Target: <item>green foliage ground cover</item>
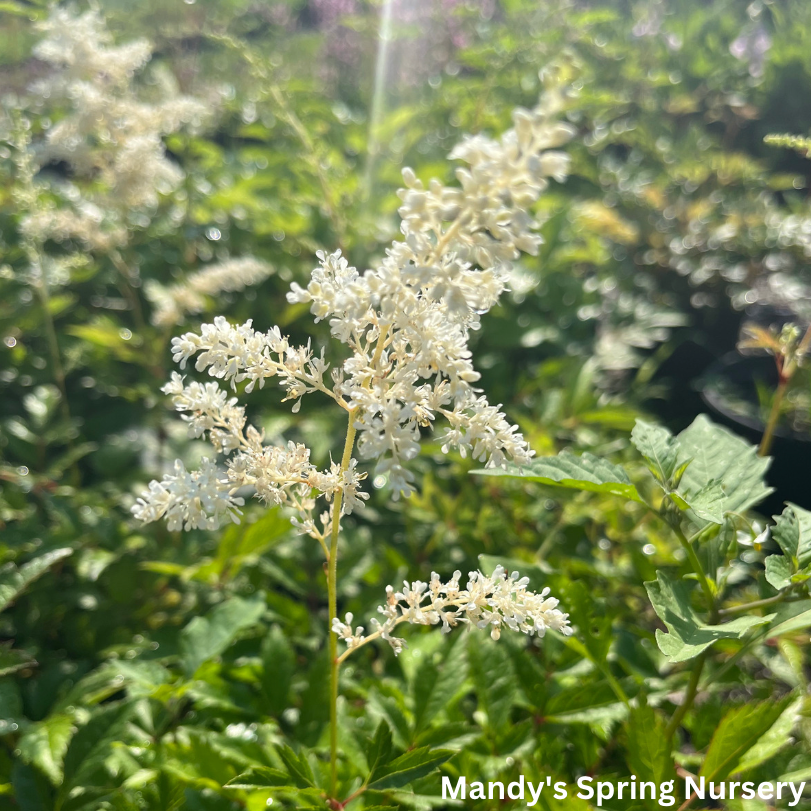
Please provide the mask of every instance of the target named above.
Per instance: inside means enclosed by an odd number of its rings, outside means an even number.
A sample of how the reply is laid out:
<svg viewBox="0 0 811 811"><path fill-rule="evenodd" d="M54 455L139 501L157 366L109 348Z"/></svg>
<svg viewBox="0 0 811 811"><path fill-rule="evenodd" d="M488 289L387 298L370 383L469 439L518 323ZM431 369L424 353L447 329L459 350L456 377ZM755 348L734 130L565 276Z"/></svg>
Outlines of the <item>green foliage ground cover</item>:
<svg viewBox="0 0 811 811"><path fill-rule="evenodd" d="M485 638L412 629L402 656L368 646L342 672L339 734L341 798L367 787L349 808L439 808L439 774L505 782L531 773L571 782L582 774L662 781L683 773L762 780L811 778L811 730L808 719L811 534L808 504L790 505L775 519L757 512L769 492L769 463L751 445L705 417L682 412L667 431L654 418L680 396L656 370L688 337L717 356L734 347L744 306L775 320L809 318L807 163L802 155L762 143L767 133L811 130L811 10L804 2L496 3L395 5L383 93L373 98L381 10L359 3L334 14L329 3L121 3L100 4L118 43L146 35L156 50L140 81L147 96L169 75L181 92L208 100L211 117L197 132L182 128L166 137L166 149L185 177L144 222L130 221L126 244L114 252L49 240L42 250L64 273L39 287L32 278L18 204L19 168L11 135L0 151L0 455L0 808L200 809L325 807L328 705L327 610L322 561L278 512L250 505L240 527L183 533L137 524L127 511L137 493L175 456L195 465L201 454L159 391L171 370L170 337L220 314L264 329L277 322L299 340L325 344L329 334L283 297L293 279L305 283L319 249L341 246L358 266L373 262L393 236L399 168L410 164L422 179L452 176L443 158L464 132L504 130L516 105L532 106L542 87L537 74L572 87L572 176L543 197L545 242L538 257L523 259L512 290L473 343L487 391L521 426L539 456L527 470L471 476L477 464L422 447L416 495L395 504L374 487L368 508L345 522L338 604L359 617L373 616L386 584L455 570L514 568L559 596L577 631L571 636ZM33 146L66 109L27 101L29 84L47 69L30 56L43 3L0 3L0 77L9 115L22 106ZM220 294L174 324L154 326L150 282L168 287L220 260L256 256L274 272L246 292ZM343 426L313 400L293 415L266 389L251 396L251 415L268 433L305 440L322 462L340 454ZM784 423L802 427L808 380L801 377ZM587 808L572 797L549 808ZM498 808L509 804L468 801L469 808Z"/></svg>

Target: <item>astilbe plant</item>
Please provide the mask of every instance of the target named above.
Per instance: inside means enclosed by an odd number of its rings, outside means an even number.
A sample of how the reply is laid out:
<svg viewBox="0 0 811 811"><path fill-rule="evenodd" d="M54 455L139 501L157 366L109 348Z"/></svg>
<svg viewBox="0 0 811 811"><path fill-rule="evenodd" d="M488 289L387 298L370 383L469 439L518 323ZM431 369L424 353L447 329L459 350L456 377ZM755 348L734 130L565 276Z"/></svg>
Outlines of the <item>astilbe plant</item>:
<svg viewBox="0 0 811 811"><path fill-rule="evenodd" d="M414 475L408 467L419 451L421 430L436 426L444 453L454 449L492 467L527 464L534 455L519 431L476 385L480 376L473 365L467 339L508 286L511 262L523 252L535 254L541 240L529 211L552 177L562 182L568 172L568 157L557 149L573 136L573 127L558 120L563 98L556 92L547 94L534 110L516 109L513 128L496 140L481 135L466 138L449 155L465 164L456 171L458 187L432 180L426 188L407 167L403 172L406 187L400 191L403 241L394 241L377 267L360 274L339 252L322 254L306 289L293 283L288 301L309 303L316 321L328 320L332 335L348 349L348 356L332 363L310 346L293 346L276 326L262 333L249 322L235 327L223 317L172 340L174 359L182 371L193 358L195 369L247 393L275 377L297 412L303 395L319 392L348 414L346 437L339 461L320 471L303 443L266 444L262 432L247 422L244 407L216 382L190 382L176 372L165 388L195 438L205 436L225 461L224 468L208 457L191 473L178 461L172 474L152 483L132 509L142 522L166 518L170 529L217 529L223 522L238 522L246 493L290 510L295 528L319 543L326 557L330 633L330 805L343 807L337 798L337 707L339 666L353 650L380 637L398 654L406 643L392 633L399 624L441 625L444 632L460 624L487 630L497 640L503 628L541 637L549 628L570 635L568 619L548 592L534 593L520 575L497 568L491 576L474 570L463 587L459 570L446 583L434 572L428 582L406 583L400 592L390 586L367 637L349 614L341 622L337 609L339 519L364 506L362 460L375 460L377 475L386 478L395 498L414 492ZM339 655L338 640L346 642L346 650Z"/></svg>
<svg viewBox="0 0 811 811"><path fill-rule="evenodd" d="M130 230L147 224L157 208L160 196L175 190L183 178L182 170L166 155L162 137L180 130L185 125L199 126L209 113L203 100L180 94L165 75L155 98L146 98L133 80L151 59L153 46L145 39L139 39L115 46L104 19L96 10L78 14L68 9L55 8L39 26L44 35L33 54L52 69L50 73L30 87L32 98L66 108L63 117L48 129L36 152L40 165L63 160L71 169L71 181L51 182L48 189L63 205L55 206L45 202L28 207L21 229L31 239L77 240L90 251L110 252L128 242Z"/></svg>

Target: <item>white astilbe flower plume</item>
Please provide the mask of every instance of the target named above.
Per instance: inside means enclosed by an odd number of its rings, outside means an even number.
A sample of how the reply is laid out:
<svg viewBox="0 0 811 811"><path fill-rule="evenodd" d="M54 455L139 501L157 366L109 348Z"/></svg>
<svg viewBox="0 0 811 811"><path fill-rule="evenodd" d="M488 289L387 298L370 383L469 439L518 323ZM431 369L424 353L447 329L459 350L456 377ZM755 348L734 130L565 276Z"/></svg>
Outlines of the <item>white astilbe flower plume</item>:
<svg viewBox="0 0 811 811"><path fill-rule="evenodd" d="M58 240L79 239L91 250L109 250L126 242L136 212L141 219L153 212L160 195L174 190L183 178L182 170L166 155L162 138L187 124L198 125L209 114L203 101L179 94L166 80L159 97L145 102L133 83L133 77L151 58L152 46L143 38L116 46L102 16L95 10L79 13L55 6L39 27L45 37L34 47L35 56L52 67L52 73L32 86L31 91L35 98L48 100L48 104L64 105L65 113L48 131L39 151L40 165L59 159L69 164L76 182L51 182L50 187L64 202L59 208L44 203L25 216L22 225L24 234L39 241L49 238Z"/></svg>
<svg viewBox="0 0 811 811"><path fill-rule="evenodd" d="M226 260L206 267L187 276L182 282L169 286L162 285L154 280L148 280L144 286L145 295L153 305L152 323L156 326L163 327L175 326L182 323L186 314L198 314L206 308L206 297L213 297L222 292L236 292L259 283L273 274L274 268L266 263L252 257L243 257Z"/></svg>
<svg viewBox="0 0 811 811"><path fill-rule="evenodd" d="M392 635L394 628L403 623L422 625L441 625L444 634L461 623L480 629L490 628L490 636L495 640L499 639L502 628L543 637L548 629L558 631L568 637L572 632L567 615L557 608L559 601L550 596L548 587L537 593L528 589L529 579L516 572L509 574L499 565L489 578L480 571L470 572L466 588L460 588L461 572L457 570L449 581L443 583L435 572L429 582L404 582L402 590L397 592L389 585L386 590L387 602L377 608L384 620L370 619L372 632L366 637L362 626L352 628L353 614L347 614L343 622L336 617L331 628L346 644L348 652L380 637L389 643L396 655L407 645L404 640Z"/></svg>
<svg viewBox="0 0 811 811"><path fill-rule="evenodd" d="M347 411L361 457L376 460L378 472L386 475L396 497L414 491L408 464L418 454L421 431L444 419L439 441L445 453L454 448L489 466L527 463L534 455L516 427L474 386L479 379L468 346L469 331L480 327L480 316L494 306L506 286L511 262L523 252L535 253L541 240L528 210L552 179L564 179L569 158L555 149L574 135L572 127L557 120L562 98L551 93L534 109L514 112L514 127L497 140L480 135L463 141L450 155L467 165L456 171L460 186L448 187L434 180L426 188L409 168L403 171L406 188L400 191L403 241L394 242L377 268L360 273L339 253L321 253L306 290L293 283L289 301L309 303L316 321L328 320L333 336L346 345L349 356L330 370L323 354L315 354L310 345L293 347L277 326L260 333L249 322L235 327L221 317L172 341L174 360L183 370L192 358L196 369L237 388L243 382L247 392L275 377L296 411L304 394L321 391ZM315 470L303 445L265 447L260 432L245 426L244 411L212 383L204 387L175 375L166 389L185 416L192 436L208 435L217 450L229 456L227 476L235 489L250 486L265 502L292 506L298 514L294 523L301 530L323 541L334 521L330 511L315 521L313 491L333 502L340 492L343 515L361 506L366 496L359 488L364 475L348 457L324 471ZM153 517L149 493L134 509L138 517ZM233 510L220 516L234 519Z"/></svg>

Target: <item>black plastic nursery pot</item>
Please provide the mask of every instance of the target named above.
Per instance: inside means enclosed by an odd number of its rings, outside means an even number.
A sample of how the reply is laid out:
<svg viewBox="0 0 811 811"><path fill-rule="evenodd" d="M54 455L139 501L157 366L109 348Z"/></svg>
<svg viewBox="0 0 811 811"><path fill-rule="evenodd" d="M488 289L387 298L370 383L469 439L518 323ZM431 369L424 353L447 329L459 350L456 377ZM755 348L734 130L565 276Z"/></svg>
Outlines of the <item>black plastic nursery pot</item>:
<svg viewBox="0 0 811 811"><path fill-rule="evenodd" d="M765 422L758 413L758 386L765 386L772 392L777 384L777 374L773 358L760 356L744 356L732 351L710 366L699 381L699 393L714 420L728 427L753 444L759 444L765 428ZM757 508L767 515L779 513L787 501L811 510L811 433L794 430L783 419L776 429L770 453L773 461L767 476L768 482L776 490Z"/></svg>

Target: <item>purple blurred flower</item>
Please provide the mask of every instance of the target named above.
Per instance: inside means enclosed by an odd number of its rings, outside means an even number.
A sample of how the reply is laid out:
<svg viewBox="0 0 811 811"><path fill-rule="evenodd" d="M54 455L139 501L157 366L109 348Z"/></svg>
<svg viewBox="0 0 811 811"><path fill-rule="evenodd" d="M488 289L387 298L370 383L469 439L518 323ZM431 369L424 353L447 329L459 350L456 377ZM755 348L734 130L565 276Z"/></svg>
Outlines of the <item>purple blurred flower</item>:
<svg viewBox="0 0 811 811"><path fill-rule="evenodd" d="M768 33L762 25L753 29L742 31L738 37L732 42L729 49L733 56L742 61L748 62L749 73L754 77L762 76L765 68L766 56L772 45L772 40Z"/></svg>

